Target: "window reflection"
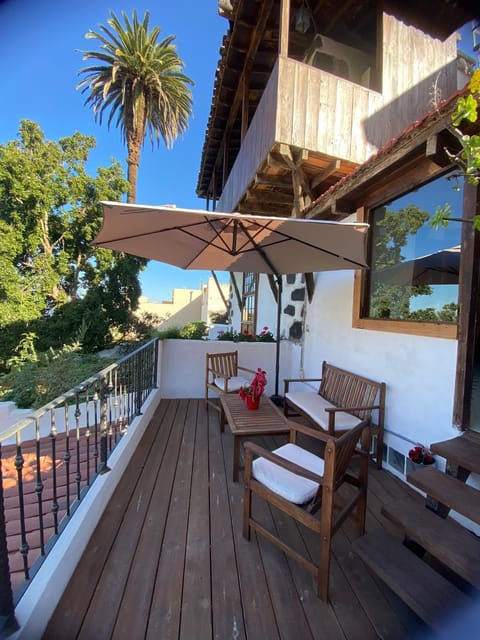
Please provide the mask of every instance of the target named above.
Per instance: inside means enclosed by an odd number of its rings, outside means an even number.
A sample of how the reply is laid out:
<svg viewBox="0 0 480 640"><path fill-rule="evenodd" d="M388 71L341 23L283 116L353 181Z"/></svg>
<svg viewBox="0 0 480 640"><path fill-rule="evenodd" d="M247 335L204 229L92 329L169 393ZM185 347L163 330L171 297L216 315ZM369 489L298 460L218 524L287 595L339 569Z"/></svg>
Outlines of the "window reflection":
<svg viewBox="0 0 480 640"><path fill-rule="evenodd" d="M449 203L454 212L462 212L462 187L452 182L451 174L437 179L403 196L373 210L371 214L372 243L371 248L372 263L368 301L368 317L386 319L443 322L457 322L458 300L458 278L460 258L460 225L453 222L435 230L429 223L437 208Z"/></svg>

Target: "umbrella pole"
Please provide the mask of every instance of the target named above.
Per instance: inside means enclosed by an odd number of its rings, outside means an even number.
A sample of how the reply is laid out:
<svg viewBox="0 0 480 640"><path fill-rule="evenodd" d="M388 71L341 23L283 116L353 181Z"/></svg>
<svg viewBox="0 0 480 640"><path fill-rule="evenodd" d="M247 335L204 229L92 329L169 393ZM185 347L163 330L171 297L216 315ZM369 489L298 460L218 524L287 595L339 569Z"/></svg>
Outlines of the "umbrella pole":
<svg viewBox="0 0 480 640"><path fill-rule="evenodd" d="M278 292L277 307L277 324L276 347L275 376L275 393L269 398L278 406L283 406L283 397L279 395L279 371L280 349L280 331L281 319L282 297L282 292L283 284L281 275L277 275Z"/></svg>

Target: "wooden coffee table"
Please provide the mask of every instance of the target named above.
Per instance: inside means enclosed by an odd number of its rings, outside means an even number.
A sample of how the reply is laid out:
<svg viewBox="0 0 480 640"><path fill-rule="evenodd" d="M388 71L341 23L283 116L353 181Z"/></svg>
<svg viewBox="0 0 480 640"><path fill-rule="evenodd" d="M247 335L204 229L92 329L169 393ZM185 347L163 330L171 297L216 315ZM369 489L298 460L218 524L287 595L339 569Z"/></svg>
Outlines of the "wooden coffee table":
<svg viewBox="0 0 480 640"><path fill-rule="evenodd" d="M259 408L255 410L248 410L245 401L236 394L225 394L221 396L221 401L227 422L234 439L233 466L233 481L237 483L240 466L240 444L242 438L267 435L288 434L290 430L288 421L281 410L266 397L262 395Z"/></svg>

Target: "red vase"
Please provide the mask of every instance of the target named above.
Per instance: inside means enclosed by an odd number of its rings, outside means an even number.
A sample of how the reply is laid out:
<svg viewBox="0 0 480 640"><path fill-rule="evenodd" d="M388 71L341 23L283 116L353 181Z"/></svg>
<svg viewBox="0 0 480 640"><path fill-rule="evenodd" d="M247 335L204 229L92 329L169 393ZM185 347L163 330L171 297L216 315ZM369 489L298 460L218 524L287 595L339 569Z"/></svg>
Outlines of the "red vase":
<svg viewBox="0 0 480 640"><path fill-rule="evenodd" d="M247 409L252 410L256 410L259 408L259 404L260 398L255 398L251 395L247 395L246 397L246 401Z"/></svg>

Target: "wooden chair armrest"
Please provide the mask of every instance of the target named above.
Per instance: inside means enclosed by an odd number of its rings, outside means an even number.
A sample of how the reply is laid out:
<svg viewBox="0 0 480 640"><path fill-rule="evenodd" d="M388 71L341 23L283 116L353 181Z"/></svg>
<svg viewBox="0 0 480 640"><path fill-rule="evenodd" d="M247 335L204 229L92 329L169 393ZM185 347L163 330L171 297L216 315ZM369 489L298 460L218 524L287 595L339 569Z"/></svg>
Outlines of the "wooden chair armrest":
<svg viewBox="0 0 480 640"><path fill-rule="evenodd" d="M291 421L289 421L289 425L291 432L293 431L301 433L308 436L326 443L332 437L326 432L322 430L318 429L305 425Z"/></svg>
<svg viewBox="0 0 480 640"><path fill-rule="evenodd" d="M364 410L369 410L380 409L380 405L374 405L370 406L366 406L344 407L325 407L325 411L330 413L341 412L348 412Z"/></svg>
<svg viewBox="0 0 480 640"><path fill-rule="evenodd" d="M248 441L244 443L244 448L247 461L248 452L268 460L277 465L295 474L311 480L320 484L323 482L323 476L320 476L307 469L297 464L285 459L266 449L252 442Z"/></svg>
<svg viewBox="0 0 480 640"><path fill-rule="evenodd" d="M255 375L258 372L256 371L239 365L236 367L240 370L246 371L251 373Z"/></svg>
<svg viewBox="0 0 480 640"><path fill-rule="evenodd" d="M284 381L284 385L285 393L288 392L290 382L315 382L315 381L319 382L323 379L321 378L285 378Z"/></svg>

